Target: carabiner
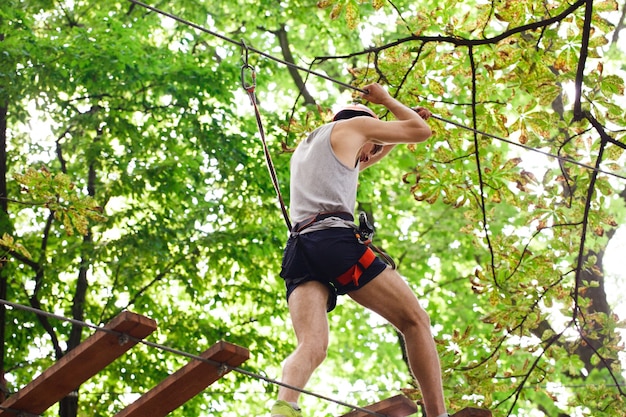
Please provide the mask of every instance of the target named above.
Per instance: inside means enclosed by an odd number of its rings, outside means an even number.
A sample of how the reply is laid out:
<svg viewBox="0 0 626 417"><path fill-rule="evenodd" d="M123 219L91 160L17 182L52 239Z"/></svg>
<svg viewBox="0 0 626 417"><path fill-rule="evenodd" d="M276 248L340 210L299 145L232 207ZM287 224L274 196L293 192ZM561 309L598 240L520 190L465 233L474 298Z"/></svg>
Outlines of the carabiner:
<svg viewBox="0 0 626 417"><path fill-rule="evenodd" d="M249 49L244 40L242 39L241 43L242 45L242 56L243 64L241 70L241 82L242 86L246 91L250 93L254 92L256 85L256 75L255 68L249 64L248 60L249 56ZM251 83L246 82L246 73L249 69L250 75Z"/></svg>
<svg viewBox="0 0 626 417"><path fill-rule="evenodd" d="M254 67L248 64L243 64L241 70L241 80L242 86L245 90L249 92L253 92L256 86L256 73ZM246 80L246 73L248 69L250 72L250 78L251 82L249 84Z"/></svg>

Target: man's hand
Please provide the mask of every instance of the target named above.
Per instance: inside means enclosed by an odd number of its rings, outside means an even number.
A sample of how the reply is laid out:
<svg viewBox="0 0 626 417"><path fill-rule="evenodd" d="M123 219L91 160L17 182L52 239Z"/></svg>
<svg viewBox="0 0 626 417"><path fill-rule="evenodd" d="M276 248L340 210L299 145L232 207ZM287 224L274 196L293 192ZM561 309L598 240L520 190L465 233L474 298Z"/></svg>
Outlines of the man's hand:
<svg viewBox="0 0 626 417"><path fill-rule="evenodd" d="M362 93L361 97L375 104L382 104L384 105L389 102L394 100L388 92L381 85L377 83L373 83L368 85L363 88L367 93ZM423 107L414 107L410 109L420 116L423 120L427 120L431 117L432 113L427 109Z"/></svg>
<svg viewBox="0 0 626 417"><path fill-rule="evenodd" d="M424 120L428 120L432 115L432 113L427 109L423 107L415 107L411 109L413 110Z"/></svg>
<svg viewBox="0 0 626 417"><path fill-rule="evenodd" d="M377 83L366 85L363 90L367 91L367 94L363 93L361 95L362 98L366 100L375 104L384 104L385 101L390 99L391 97L389 93L382 86Z"/></svg>

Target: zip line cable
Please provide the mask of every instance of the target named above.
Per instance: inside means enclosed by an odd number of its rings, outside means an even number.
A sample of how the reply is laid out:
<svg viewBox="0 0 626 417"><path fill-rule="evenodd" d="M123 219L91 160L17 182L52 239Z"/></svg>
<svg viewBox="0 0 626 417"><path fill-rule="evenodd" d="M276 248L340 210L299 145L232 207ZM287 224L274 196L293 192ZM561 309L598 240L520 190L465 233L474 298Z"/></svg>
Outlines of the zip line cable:
<svg viewBox="0 0 626 417"><path fill-rule="evenodd" d="M134 337L122 332L117 331L78 320L62 316L39 309L8 301L4 299L0 299L0 304L45 317L62 321L85 328L89 328L96 331L100 331L120 337L120 340L130 340L136 343L140 343L149 347L191 359L201 361L212 365L219 369L227 369L255 379L261 380L271 384L280 386L333 403L374 416L381 417L388 417L385 415L329 397L324 395L286 384L282 382L244 369L219 362L161 344Z"/></svg>
<svg viewBox="0 0 626 417"><path fill-rule="evenodd" d="M553 158L557 159L563 162L571 163L590 170L626 180L626 177L619 174L608 172L600 169L577 161L569 158L554 154L507 139L482 131L468 127L460 123L450 120L441 117L433 114L431 117L441 121L473 132L491 138L531 151Z"/></svg>
<svg viewBox="0 0 626 417"><path fill-rule="evenodd" d="M247 45L242 41L237 41L226 36L210 30L200 25L137 0L128 0L129 2L164 16L228 42L243 48L246 52L251 51L269 59L284 65L322 78L349 89L366 94L368 91L347 83L343 82L321 73L294 64L273 56L263 51ZM560 155L556 155L531 147L491 134L469 127L457 122L433 114L431 117L448 124L453 125L478 134L517 146L521 147L527 150L542 154L546 156L554 158L564 162L571 163L593 171L626 180L626 176L605 171ZM621 147L626 146L617 141L615 144Z"/></svg>
<svg viewBox="0 0 626 417"><path fill-rule="evenodd" d="M366 91L351 85L332 78L324 74L307 69L273 56L265 52L249 46L246 46L244 42L240 42L221 34L217 33L206 28L175 15L162 10L137 0L128 0L130 2L162 15L168 17L181 23L199 30L238 46L249 50L276 62L301 71L307 72L332 82L343 86L347 88L356 89L366 94Z"/></svg>

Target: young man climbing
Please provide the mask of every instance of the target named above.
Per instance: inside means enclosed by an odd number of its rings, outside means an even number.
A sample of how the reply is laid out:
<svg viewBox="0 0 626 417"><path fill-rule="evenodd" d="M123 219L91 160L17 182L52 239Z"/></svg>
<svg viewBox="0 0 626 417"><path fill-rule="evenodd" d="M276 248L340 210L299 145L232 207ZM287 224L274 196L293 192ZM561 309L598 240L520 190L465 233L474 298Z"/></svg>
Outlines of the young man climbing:
<svg viewBox="0 0 626 417"><path fill-rule="evenodd" d="M431 115L427 109L414 110L395 100L380 84L372 84L365 87L362 97L369 102L385 106L398 120L382 121L368 108L362 105L350 106L338 112L332 122L315 130L296 149L291 159L290 214L295 223L284 253L281 275L285 281L290 314L297 341L297 348L284 362L282 381L286 386L280 387L277 401L271 409L271 417L302 417L297 403L300 392L287 387L303 388L314 371L326 357L329 335L327 313L335 307L337 295L346 294L358 303L382 316L398 329L404 337L411 370L419 383L428 417L447 416L442 386L440 363L431 331L429 317L409 287L396 270L389 267L374 255L371 248L361 243L355 234L353 220L359 171L379 161L389 153L395 145L423 142L431 136L431 131L425 120Z"/></svg>

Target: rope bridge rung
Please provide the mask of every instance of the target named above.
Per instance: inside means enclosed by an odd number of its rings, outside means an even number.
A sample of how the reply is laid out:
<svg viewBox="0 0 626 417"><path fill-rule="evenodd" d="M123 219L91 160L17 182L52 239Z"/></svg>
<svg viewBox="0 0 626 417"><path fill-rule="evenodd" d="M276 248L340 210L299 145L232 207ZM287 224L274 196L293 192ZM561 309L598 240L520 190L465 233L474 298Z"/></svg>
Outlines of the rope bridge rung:
<svg viewBox="0 0 626 417"><path fill-rule="evenodd" d="M417 407L415 403L407 397L401 394L400 394L365 407L364 408L373 412L385 415L389 417L405 417L417 412ZM343 415L340 417L371 417L371 415L365 412L358 410L353 411Z"/></svg>
<svg viewBox="0 0 626 417"><path fill-rule="evenodd" d="M166 378L136 401L114 416L116 417L161 417L165 416L189 400L230 371L230 367L237 367L249 358L249 353L248 349L226 342L219 341L199 356L214 363L205 362L198 359L194 359L174 373Z"/></svg>
<svg viewBox="0 0 626 417"><path fill-rule="evenodd" d="M463 409L452 415L450 416L453 417L492 417L492 414L490 410L484 409L475 408L471 407L466 407L468 408Z"/></svg>
<svg viewBox="0 0 626 417"><path fill-rule="evenodd" d="M75 390L82 384L131 348L137 343L136 339L143 339L157 329L156 322L148 317L126 311L114 317L104 328L111 331L97 331L92 335L69 352L19 391L0 404L0 416L15 416L15 412L6 409L17 410L31 414L39 415Z"/></svg>
<svg viewBox="0 0 626 417"><path fill-rule="evenodd" d="M364 408L373 412L384 415L388 417L405 417L417 413L417 407L415 403L407 397L401 394L364 407ZM450 416L451 417L492 417L491 410L468 407ZM369 414L363 411L355 410L339 417L371 417Z"/></svg>

